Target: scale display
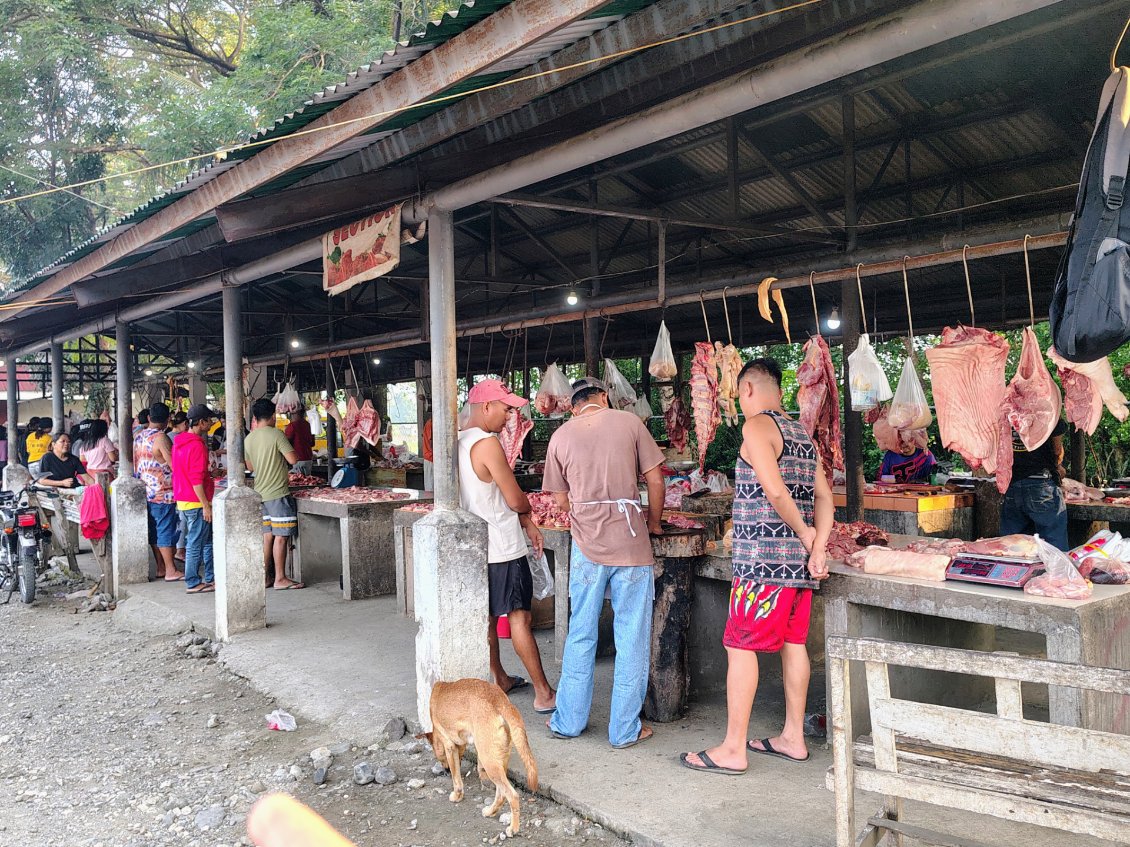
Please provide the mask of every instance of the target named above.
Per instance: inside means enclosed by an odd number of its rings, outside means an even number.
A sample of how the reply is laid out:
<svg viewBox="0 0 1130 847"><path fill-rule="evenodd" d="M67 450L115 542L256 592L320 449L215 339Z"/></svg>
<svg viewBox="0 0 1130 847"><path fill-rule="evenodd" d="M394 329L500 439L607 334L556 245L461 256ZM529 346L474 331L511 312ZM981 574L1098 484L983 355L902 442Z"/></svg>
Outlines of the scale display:
<svg viewBox="0 0 1130 847"><path fill-rule="evenodd" d="M1044 572L1043 563L1002 557L976 556L957 556L947 569L946 576L947 580L954 580L1017 588L1022 588L1030 579Z"/></svg>

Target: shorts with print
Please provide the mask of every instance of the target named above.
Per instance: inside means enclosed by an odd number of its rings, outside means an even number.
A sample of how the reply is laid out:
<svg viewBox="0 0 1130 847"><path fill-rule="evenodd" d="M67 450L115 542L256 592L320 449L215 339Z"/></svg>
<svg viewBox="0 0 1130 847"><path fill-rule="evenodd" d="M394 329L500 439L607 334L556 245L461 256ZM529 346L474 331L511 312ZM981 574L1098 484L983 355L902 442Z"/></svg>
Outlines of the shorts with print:
<svg viewBox="0 0 1130 847"><path fill-rule="evenodd" d="M489 613L492 617L500 617L516 610L530 610L532 606L532 576L527 557L523 556L510 561L501 563L492 563L488 565Z"/></svg>
<svg viewBox="0 0 1130 847"><path fill-rule="evenodd" d="M778 652L785 643L805 645L809 629L812 597L812 589L763 584L735 577L732 584L729 606L729 615L723 638L724 647L761 652Z"/></svg>
<svg viewBox="0 0 1130 847"><path fill-rule="evenodd" d="M263 533L276 536L287 537L294 535L296 530L297 521L296 502L291 496L268 500L264 501L262 509L263 521Z"/></svg>
<svg viewBox="0 0 1130 847"><path fill-rule="evenodd" d="M175 503L157 503L149 502L147 506L150 519L150 541L160 547L170 548L175 547L178 537L178 530L179 518Z"/></svg>

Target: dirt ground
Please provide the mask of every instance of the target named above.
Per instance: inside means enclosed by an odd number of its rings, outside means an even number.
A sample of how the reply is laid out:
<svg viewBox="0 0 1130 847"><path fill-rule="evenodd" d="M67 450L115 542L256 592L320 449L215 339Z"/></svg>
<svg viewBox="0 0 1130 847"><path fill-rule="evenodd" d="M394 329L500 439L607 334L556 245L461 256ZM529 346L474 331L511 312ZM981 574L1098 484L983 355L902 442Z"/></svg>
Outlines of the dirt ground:
<svg viewBox="0 0 1130 847"><path fill-rule="evenodd" d="M481 787L471 762L465 760L467 798L460 804L449 803L450 776L433 774L434 756L409 734L380 746L360 748L299 717L296 732L270 731L264 716L288 704L273 702L215 663L213 653L220 645L187 643L193 636L149 639L114 627L112 612L78 613L81 602L57 595L24 607L17 599L0 609L0 843L30 847L121 847L247 845L245 818L256 798L269 792L284 791L308 804L359 845L476 845L507 840L500 820L482 818L481 809L494 794L493 786ZM625 842L546 799L523 793L522 840L533 845L620 844ZM396 774L393 784L356 784L354 767L367 762L379 779L389 779L385 766ZM326 746L332 753L332 763L321 786L310 753Z"/></svg>

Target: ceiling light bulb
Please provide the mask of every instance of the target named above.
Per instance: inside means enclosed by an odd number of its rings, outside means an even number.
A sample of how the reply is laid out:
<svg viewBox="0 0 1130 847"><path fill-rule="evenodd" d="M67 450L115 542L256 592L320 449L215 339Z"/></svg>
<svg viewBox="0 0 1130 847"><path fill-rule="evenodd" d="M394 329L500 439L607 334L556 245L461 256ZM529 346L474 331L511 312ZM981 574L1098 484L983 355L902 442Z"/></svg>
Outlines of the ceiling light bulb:
<svg viewBox="0 0 1130 847"><path fill-rule="evenodd" d="M841 321L839 316L838 309L834 308L831 313L827 321L827 327L831 330L835 330L839 328L841 324Z"/></svg>
<svg viewBox="0 0 1130 847"><path fill-rule="evenodd" d="M577 305L579 301L579 297L575 291L570 291L566 297L566 301L568 305L573 306Z"/></svg>
<svg viewBox="0 0 1130 847"><path fill-rule="evenodd" d="M146 369L143 374L148 377L153 376L154 372L150 369Z"/></svg>
<svg viewBox="0 0 1130 847"><path fill-rule="evenodd" d="M187 361L187 368L191 370L195 369L197 364L193 361L189 361L188 363Z"/></svg>
<svg viewBox="0 0 1130 847"><path fill-rule="evenodd" d="M2 359L0 359L0 367L2 367L6 366L6 360Z"/></svg>
<svg viewBox="0 0 1130 847"><path fill-rule="evenodd" d="M375 365L380 365L382 359L378 358L373 358L372 362L374 366Z"/></svg>
<svg viewBox="0 0 1130 847"><path fill-rule="evenodd" d="M289 345L293 348L297 348L301 345L298 339L292 339Z"/></svg>

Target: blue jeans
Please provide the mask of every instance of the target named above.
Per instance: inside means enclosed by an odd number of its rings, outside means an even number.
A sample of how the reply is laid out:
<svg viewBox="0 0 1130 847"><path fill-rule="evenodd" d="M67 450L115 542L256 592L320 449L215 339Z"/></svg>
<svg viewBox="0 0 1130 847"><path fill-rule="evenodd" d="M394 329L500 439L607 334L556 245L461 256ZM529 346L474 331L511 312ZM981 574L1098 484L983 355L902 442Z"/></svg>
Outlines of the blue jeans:
<svg viewBox="0 0 1130 847"><path fill-rule="evenodd" d="M182 511L187 527L187 537L185 547L185 580L186 588L192 588L203 582L210 583L214 582L213 536L212 523L204 520L202 507ZM199 573L203 565L203 576Z"/></svg>
<svg viewBox="0 0 1130 847"><path fill-rule="evenodd" d="M571 737L579 735L586 728L591 708L599 621L606 589L610 586L614 617L614 636L616 651L608 740L615 747L636 741L642 726L640 718L649 679L651 633L654 599L654 580L651 566L603 566L588 560L573 543L570 566L570 619L556 701L556 710L550 722L551 729L558 734Z"/></svg>
<svg viewBox="0 0 1130 847"><path fill-rule="evenodd" d="M1005 494L1001 508L1000 531L1001 535L1020 533L1037 534L1051 545L1063 551L1068 550L1066 501L1058 482L1055 478L1028 478L1013 481Z"/></svg>

